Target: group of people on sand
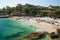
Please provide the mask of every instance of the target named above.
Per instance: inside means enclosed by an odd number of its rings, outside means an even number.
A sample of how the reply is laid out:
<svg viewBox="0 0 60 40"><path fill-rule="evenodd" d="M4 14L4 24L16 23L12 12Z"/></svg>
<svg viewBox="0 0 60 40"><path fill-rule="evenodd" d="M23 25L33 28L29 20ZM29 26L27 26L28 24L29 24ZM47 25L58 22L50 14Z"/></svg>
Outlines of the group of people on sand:
<svg viewBox="0 0 60 40"><path fill-rule="evenodd" d="M17 21L18 20L23 19L24 21L28 21L32 20L36 22L36 23L45 22L53 25L60 26L59 20L58 22L56 19L47 17L15 17Z"/></svg>
<svg viewBox="0 0 60 40"><path fill-rule="evenodd" d="M48 18L42 17L16 17L11 19L14 19L19 20L20 22L20 20L24 22L26 22L36 28L40 28L41 27L46 29L50 31L55 31L56 28L60 26L59 23L60 25L59 21L58 21L55 19L47 17ZM56 21L55 22L55 20L56 20ZM49 30L49 28L50 28L50 29Z"/></svg>
<svg viewBox="0 0 60 40"><path fill-rule="evenodd" d="M54 19L47 17L45 18L44 16L44 19L40 17L23 17L22 19L26 21L30 21L30 19L37 22L37 23L44 22L48 23L53 25L60 26L60 23L55 19Z"/></svg>

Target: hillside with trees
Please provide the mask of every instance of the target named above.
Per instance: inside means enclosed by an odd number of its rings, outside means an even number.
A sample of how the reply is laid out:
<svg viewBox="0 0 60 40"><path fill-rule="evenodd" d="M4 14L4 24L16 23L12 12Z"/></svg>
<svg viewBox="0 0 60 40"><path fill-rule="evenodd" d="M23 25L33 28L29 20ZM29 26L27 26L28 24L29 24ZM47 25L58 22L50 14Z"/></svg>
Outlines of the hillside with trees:
<svg viewBox="0 0 60 40"><path fill-rule="evenodd" d="M13 16L27 16L40 17L46 17L44 16L49 17L60 18L60 6L53 6L51 5L47 7L39 6L37 6L29 4L21 5L23 4L17 4L16 7L12 7L8 6L4 7L1 9L0 10L0 16L6 15Z"/></svg>

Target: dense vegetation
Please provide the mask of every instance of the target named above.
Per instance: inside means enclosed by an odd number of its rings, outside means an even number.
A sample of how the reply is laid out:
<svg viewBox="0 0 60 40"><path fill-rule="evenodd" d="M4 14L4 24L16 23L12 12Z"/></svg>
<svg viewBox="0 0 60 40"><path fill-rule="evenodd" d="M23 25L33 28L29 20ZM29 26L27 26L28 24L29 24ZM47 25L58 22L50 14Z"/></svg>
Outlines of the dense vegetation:
<svg viewBox="0 0 60 40"><path fill-rule="evenodd" d="M60 6L54 6L50 5L49 7L37 6L29 4L24 5L20 4L16 4L18 5L16 7L12 7L8 6L4 7L1 9L0 10L0 15L4 15L15 16L38 16L42 17L47 16L49 17L60 18Z"/></svg>

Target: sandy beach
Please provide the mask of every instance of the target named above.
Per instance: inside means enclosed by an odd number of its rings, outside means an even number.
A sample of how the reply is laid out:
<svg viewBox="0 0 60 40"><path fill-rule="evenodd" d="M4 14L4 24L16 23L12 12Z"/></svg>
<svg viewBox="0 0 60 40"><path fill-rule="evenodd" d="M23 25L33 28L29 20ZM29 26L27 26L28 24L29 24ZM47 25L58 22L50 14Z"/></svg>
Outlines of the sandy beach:
<svg viewBox="0 0 60 40"><path fill-rule="evenodd" d="M39 22L39 23L33 20L31 20L27 22L31 24L33 25L35 25L33 26L40 28L38 27L44 28L48 31L51 32L55 32L56 30L56 26L51 24L49 24L45 22ZM40 30L39 28L38 30ZM43 30L44 30L44 29L43 28Z"/></svg>
<svg viewBox="0 0 60 40"><path fill-rule="evenodd" d="M46 29L45 31L52 32L56 32L56 29L58 26L51 24L50 24L46 22L41 21L43 22L39 21L37 21L30 18L31 19L28 19L21 17L21 19L18 17L14 17L11 19L15 19L13 20L17 19L23 21L23 22L27 22L29 24L33 25L33 27L39 28L43 28L43 30ZM60 20L57 21L60 23ZM39 29L38 29L36 30L41 30Z"/></svg>

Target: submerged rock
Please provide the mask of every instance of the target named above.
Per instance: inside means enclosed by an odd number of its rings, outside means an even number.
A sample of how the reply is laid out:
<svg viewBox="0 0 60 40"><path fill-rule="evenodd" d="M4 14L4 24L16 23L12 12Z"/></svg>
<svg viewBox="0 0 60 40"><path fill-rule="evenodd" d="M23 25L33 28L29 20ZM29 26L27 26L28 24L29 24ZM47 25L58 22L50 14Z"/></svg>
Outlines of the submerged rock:
<svg viewBox="0 0 60 40"><path fill-rule="evenodd" d="M16 40L43 40L41 39L46 40L53 40L48 36L50 35L45 35L49 33L47 32L37 31L39 32L35 32L28 34L26 34L26 35L15 38L13 39Z"/></svg>

